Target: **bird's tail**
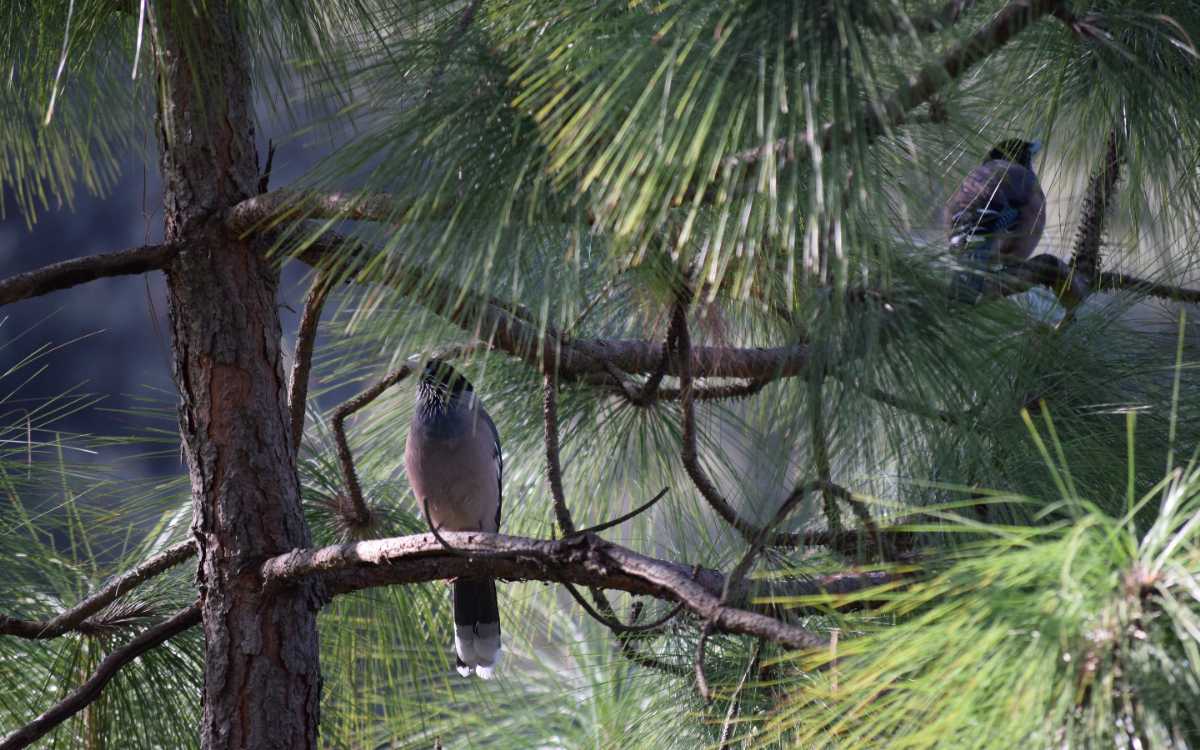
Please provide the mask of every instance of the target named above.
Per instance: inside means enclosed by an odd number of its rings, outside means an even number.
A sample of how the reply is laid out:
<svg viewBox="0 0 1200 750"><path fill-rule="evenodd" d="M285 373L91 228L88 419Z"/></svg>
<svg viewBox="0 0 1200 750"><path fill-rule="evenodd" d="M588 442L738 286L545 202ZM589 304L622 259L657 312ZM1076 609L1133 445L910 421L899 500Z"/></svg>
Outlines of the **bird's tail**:
<svg viewBox="0 0 1200 750"><path fill-rule="evenodd" d="M495 581L491 579L464 579L453 582L453 602L455 629L456 666L461 675L468 676L474 670L482 679L491 679L499 662L501 654L501 634Z"/></svg>

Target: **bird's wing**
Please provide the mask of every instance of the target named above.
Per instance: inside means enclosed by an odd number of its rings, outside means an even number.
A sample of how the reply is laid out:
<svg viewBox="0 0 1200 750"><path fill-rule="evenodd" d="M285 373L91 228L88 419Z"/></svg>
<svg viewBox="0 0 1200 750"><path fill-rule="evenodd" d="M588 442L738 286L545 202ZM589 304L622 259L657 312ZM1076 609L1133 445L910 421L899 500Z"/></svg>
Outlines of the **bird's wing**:
<svg viewBox="0 0 1200 750"><path fill-rule="evenodd" d="M503 459L501 443L496 425L486 410L482 410L483 418L489 429L493 440L493 459L496 476L497 486L496 525L498 530L500 524L502 507L502 493Z"/></svg>
<svg viewBox="0 0 1200 750"><path fill-rule="evenodd" d="M995 160L981 165L970 172L947 204L945 213L952 250L973 260L989 264L994 254L994 239L1011 232L1021 223L1023 210L1030 204L1036 190L1036 179L1031 171L1011 162Z"/></svg>

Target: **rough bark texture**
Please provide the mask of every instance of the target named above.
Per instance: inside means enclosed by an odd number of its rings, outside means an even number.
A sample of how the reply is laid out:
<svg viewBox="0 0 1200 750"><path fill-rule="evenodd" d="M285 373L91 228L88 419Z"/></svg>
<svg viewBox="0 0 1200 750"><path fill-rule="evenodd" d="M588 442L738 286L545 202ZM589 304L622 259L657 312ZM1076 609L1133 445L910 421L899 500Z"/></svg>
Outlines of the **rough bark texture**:
<svg viewBox="0 0 1200 750"><path fill-rule="evenodd" d="M316 748L319 677L316 600L308 583L264 593L257 585L253 563L310 542L301 511L280 347L281 330L276 308L277 271L251 241L228 237L219 221L229 207L256 193L258 180L247 61L237 15L224 0L210 0L193 13L193 3L181 1L161 5L159 132L167 240L182 246L166 268L173 343L173 374L180 393L180 424L186 450L194 504L193 530L200 555L198 572L206 647L201 742L206 750Z"/></svg>

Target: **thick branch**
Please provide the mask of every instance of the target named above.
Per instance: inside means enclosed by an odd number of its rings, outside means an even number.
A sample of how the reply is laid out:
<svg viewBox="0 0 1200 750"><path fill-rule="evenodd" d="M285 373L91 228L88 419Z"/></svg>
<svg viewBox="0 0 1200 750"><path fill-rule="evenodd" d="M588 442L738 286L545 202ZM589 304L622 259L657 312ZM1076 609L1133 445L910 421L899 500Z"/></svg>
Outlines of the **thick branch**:
<svg viewBox="0 0 1200 750"><path fill-rule="evenodd" d="M121 596L145 582L195 554L195 546L192 540L174 546L144 561L131 570L123 574L72 608L47 621L34 621L22 620L0 615L0 635L12 635L32 639L49 639L57 637L80 627L85 621Z"/></svg>
<svg viewBox="0 0 1200 750"><path fill-rule="evenodd" d="M69 288L101 278L139 274L161 269L176 251L176 246L168 244L151 245L64 261L0 280L0 305L5 305L28 298L40 296L55 291Z"/></svg>
<svg viewBox="0 0 1200 750"><path fill-rule="evenodd" d="M298 453L303 434L307 402L308 387L315 341L323 307L331 287L331 279L328 273L318 271L307 295L298 329L295 352L289 379L289 411L294 451Z"/></svg>
<svg viewBox="0 0 1200 750"><path fill-rule="evenodd" d="M909 111L930 100L944 83L960 77L1060 4L1061 0L1013 0L990 22L961 44L954 47L937 62L924 67L859 122L852 125L827 124L821 129L821 150L829 151L836 141L857 138L872 140L888 130L905 123ZM785 162L797 158L797 141L791 136L766 145L738 153L727 159L727 166L733 167L756 163L771 152Z"/></svg>
<svg viewBox="0 0 1200 750"><path fill-rule="evenodd" d="M663 343L654 341L606 339L569 339L555 328L514 313L486 297L472 293L432 276L427 267L394 259L387 264L387 274L363 280L386 284L402 294L411 294L417 302L483 340L489 346L519 358L540 371L545 371L545 363L557 362L557 375L570 379L596 375L607 376L609 366L631 374L651 374L657 371L663 359ZM802 344L774 347L693 347L690 362L693 377L740 378L765 381L802 374L808 362L808 348ZM364 268L371 252L364 244L327 231L297 257L314 268L327 267L331 258L347 259L352 267L343 269L346 275L353 275ZM664 374L677 376L682 373L679 357L672 357Z"/></svg>
<svg viewBox="0 0 1200 750"><path fill-rule="evenodd" d="M796 650L824 645L824 639L815 633L759 613L722 605L719 596L725 580L720 574L648 557L588 534L554 542L478 532L444 532L446 538L460 555L448 553L431 534L359 542L316 549L298 550L269 559L259 569L265 585L276 585L317 573L323 577L327 591L334 595L376 586L445 579L467 574L514 580L540 580L622 590L680 602L719 631L760 637Z"/></svg>
<svg viewBox="0 0 1200 750"><path fill-rule="evenodd" d="M9 735L0 744L0 750L15 750L28 746L83 709L96 700L107 683L126 665L143 654L199 623L201 619L200 605L194 604L161 623L144 631L127 644L107 655L88 679L68 696L28 724Z"/></svg>

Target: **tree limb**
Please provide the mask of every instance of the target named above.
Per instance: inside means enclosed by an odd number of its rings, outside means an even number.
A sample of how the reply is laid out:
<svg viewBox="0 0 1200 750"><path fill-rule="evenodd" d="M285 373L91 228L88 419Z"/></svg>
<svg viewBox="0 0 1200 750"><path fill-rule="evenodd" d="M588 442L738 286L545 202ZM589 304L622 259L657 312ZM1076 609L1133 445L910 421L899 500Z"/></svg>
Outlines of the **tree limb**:
<svg viewBox="0 0 1200 750"><path fill-rule="evenodd" d="M310 575L319 574L331 596L383 585L420 582L470 575L513 580L564 581L579 585L616 589L677 601L722 632L761 637L795 650L823 646L826 640L816 633L762 614L721 604L719 594L725 579L718 573L651 558L591 535L555 541L539 540L478 532L443 532L459 555L448 553L431 534L425 534L336 545L318 549L295 550L266 560L258 570L265 586L279 585Z"/></svg>
<svg viewBox="0 0 1200 750"><path fill-rule="evenodd" d="M10 635L32 639L51 639L77 629L89 618L129 591L195 554L195 543L189 539L147 559L129 571L121 575L70 609L49 620L41 621L22 620L0 615L0 635Z"/></svg>
<svg viewBox="0 0 1200 750"><path fill-rule="evenodd" d="M140 247L68 260L9 277L0 281L0 306L55 291L69 288L101 278L128 275L135 275L162 269L177 250L177 246L170 244L160 244Z"/></svg>
<svg viewBox="0 0 1200 750"><path fill-rule="evenodd" d="M199 623L201 619L200 604L193 604L165 621L142 632L127 644L105 656L91 676L68 696L28 724L10 734L0 742L0 750L17 750L28 746L83 709L96 700L107 683L125 666L143 654Z"/></svg>
<svg viewBox="0 0 1200 750"><path fill-rule="evenodd" d="M229 209L225 218L226 228L236 235L243 235L273 226L283 221L309 218L390 222L400 222L411 206L392 194L319 193L298 191L290 189L279 189L248 198Z"/></svg>
<svg viewBox="0 0 1200 750"><path fill-rule="evenodd" d="M405 295L414 295L414 300L484 341L489 346L516 357L542 372L548 363L557 363L556 371L561 378L576 379L586 376L608 375L607 364L629 374L650 374L656 371L663 358L663 343L643 340L600 339L575 339L564 336L550 324L543 325L511 312L485 296L472 293L432 275L427 267L399 260L389 261L387 275L377 272L375 278L360 280L384 284ZM766 381L803 374L809 360L808 349L803 343L773 347L694 347L690 358L694 377L740 378ZM350 263L340 270L345 275L354 275L365 269L371 249L362 242L326 231L300 251L296 257L314 268L326 267L336 258ZM678 357L672 357L664 374L678 376L681 369Z"/></svg>

